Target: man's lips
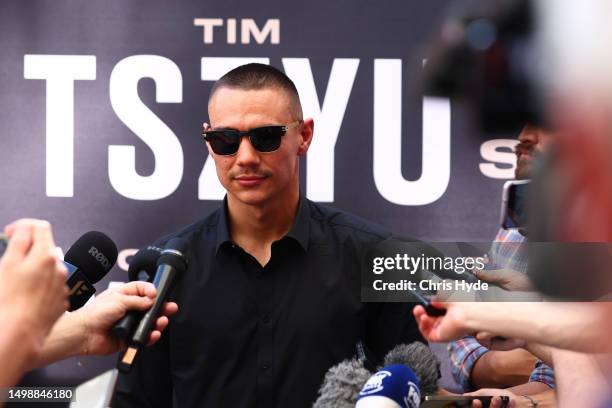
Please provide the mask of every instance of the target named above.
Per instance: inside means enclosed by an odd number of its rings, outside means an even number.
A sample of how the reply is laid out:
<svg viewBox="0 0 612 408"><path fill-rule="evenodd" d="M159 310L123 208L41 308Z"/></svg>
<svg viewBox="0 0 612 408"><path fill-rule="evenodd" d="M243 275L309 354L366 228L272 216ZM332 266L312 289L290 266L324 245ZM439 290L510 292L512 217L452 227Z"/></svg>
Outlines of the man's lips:
<svg viewBox="0 0 612 408"><path fill-rule="evenodd" d="M529 152L517 152L517 155L519 159L530 158L532 157L532 154Z"/></svg>
<svg viewBox="0 0 612 408"><path fill-rule="evenodd" d="M262 183L267 177L266 176L262 176L256 175L258 176L240 176L235 178L236 181L242 186L247 187L251 187L256 186Z"/></svg>
<svg viewBox="0 0 612 408"><path fill-rule="evenodd" d="M515 153L519 159L521 158L525 158L529 157L529 158L533 156L533 149L523 148L518 147L515 149Z"/></svg>

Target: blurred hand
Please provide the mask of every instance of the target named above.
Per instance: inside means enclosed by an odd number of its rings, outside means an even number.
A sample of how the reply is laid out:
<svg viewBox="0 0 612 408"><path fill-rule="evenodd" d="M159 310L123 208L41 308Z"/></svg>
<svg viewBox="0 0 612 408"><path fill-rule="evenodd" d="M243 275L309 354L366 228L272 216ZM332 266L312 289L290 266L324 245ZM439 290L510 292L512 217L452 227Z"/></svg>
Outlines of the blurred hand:
<svg viewBox="0 0 612 408"><path fill-rule="evenodd" d="M46 221L30 219L21 219L7 226L4 231L10 239L7 249L0 261L0 311L3 323L14 322L27 335L23 340L23 347L31 347L34 354L41 352L44 340L54 323L68 307L68 290L65 284L68 271L59 258L53 238L50 224Z"/></svg>
<svg viewBox="0 0 612 408"><path fill-rule="evenodd" d="M156 294L156 290L153 284L147 282L133 281L118 287L106 290L99 295L90 303L71 314L71 318L76 319L78 324L82 326L85 335L82 353L87 354L100 355L111 354L125 347L123 343L113 336L110 330L127 312L132 310L145 311L152 307ZM162 331L168 326L168 317L178 312L178 305L173 302L166 302L162 310L162 315L156 320L156 326L149 337L149 345L159 341Z"/></svg>
<svg viewBox="0 0 612 408"><path fill-rule="evenodd" d="M484 270L478 269L474 269L473 272L475 276L481 280L498 286L509 291L534 291L533 285L527 274L512 270L502 269Z"/></svg>
<svg viewBox="0 0 612 408"><path fill-rule="evenodd" d="M475 392L462 394L466 396L493 396L489 408L500 408L503 406L501 396L505 396L509 397L509 401L506 407L511 408L531 408L532 406L531 401L524 397L519 396L508 390L502 389L482 389ZM472 403L472 408L482 408L484 404L479 400L474 400Z"/></svg>
<svg viewBox="0 0 612 408"><path fill-rule="evenodd" d="M423 336L429 341L436 342L443 342L457 339L466 334L470 334L465 325L467 314L467 309L472 304L465 302L466 303L458 302L448 302L432 301L431 303L434 307L447 310L445 316L434 317L427 315L424 307L419 305L414 308L413 313Z"/></svg>

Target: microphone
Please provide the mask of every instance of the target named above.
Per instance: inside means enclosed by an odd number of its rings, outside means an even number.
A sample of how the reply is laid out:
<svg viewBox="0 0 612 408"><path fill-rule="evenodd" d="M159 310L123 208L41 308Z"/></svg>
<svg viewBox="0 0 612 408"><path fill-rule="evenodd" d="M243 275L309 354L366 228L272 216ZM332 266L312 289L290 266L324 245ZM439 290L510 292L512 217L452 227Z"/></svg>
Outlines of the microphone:
<svg viewBox="0 0 612 408"><path fill-rule="evenodd" d="M354 406L364 383L368 381L372 373L364 367L363 359L351 359L343 361L337 365L330 368L325 375L323 382L319 391L319 396L313 405L313 408L333 408L350 406Z"/></svg>
<svg viewBox="0 0 612 408"><path fill-rule="evenodd" d="M150 334L161 311L163 304L167 299L177 277L187 269L188 263L186 254L188 245L187 241L182 238L173 238L166 244L162 253L157 262L157 269L153 283L157 290L157 294L154 304L144 315L140 321L131 339L131 345L126 351L123 357L118 364L119 371L128 372L131 368L139 349L146 345Z"/></svg>
<svg viewBox="0 0 612 408"><path fill-rule="evenodd" d="M156 268L157 262L162 252L162 249L154 246L148 246L139 250L132 258L129 264L128 275L130 281L141 281L152 282ZM125 339L133 333L135 326L143 314L137 311L129 311L111 330L114 336L120 339Z"/></svg>
<svg viewBox="0 0 612 408"><path fill-rule="evenodd" d="M365 358L358 359L346 360L329 369L325 376L319 391L319 395L312 408L333 408L355 405L364 385L373 373L364 367ZM413 383L419 386L419 395L435 394L438 389L438 380L441 376L440 371L440 363L428 346L419 342L415 342L408 344L401 344L392 349L385 357L384 366L402 365L408 368L415 374L418 381Z"/></svg>
<svg viewBox="0 0 612 408"><path fill-rule="evenodd" d="M425 395L435 394L438 390L438 381L441 377L440 367L440 363L438 359L428 346L420 342L413 342L409 344L400 344L393 348L386 356L384 360L385 366L400 364L407 366L415 373L419 381L421 393Z"/></svg>
<svg viewBox="0 0 612 408"><path fill-rule="evenodd" d="M64 263L68 269L68 275L66 283L69 289L69 300L70 304L69 311L72 311L83 306L87 301L96 291L93 285L105 276L113 266L117 259L118 253L116 245L108 236L101 232L95 231L91 231L84 234L69 248L64 257Z"/></svg>
<svg viewBox="0 0 612 408"><path fill-rule="evenodd" d="M132 258L129 264L128 273L129 281L141 281L152 282L154 278L157 266L157 262L164 249L151 245L149 245L139 250Z"/></svg>
<svg viewBox="0 0 612 408"><path fill-rule="evenodd" d="M402 364L392 364L384 367L369 378L359 394L358 400L355 408L419 408L421 401L420 385L416 375L410 368Z"/></svg>

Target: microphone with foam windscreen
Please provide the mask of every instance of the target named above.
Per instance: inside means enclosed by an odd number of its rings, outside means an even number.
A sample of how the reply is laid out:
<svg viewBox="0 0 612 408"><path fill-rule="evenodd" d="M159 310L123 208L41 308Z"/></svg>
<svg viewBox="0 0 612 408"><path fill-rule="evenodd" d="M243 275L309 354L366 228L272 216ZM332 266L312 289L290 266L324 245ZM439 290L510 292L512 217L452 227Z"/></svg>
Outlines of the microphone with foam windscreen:
<svg viewBox="0 0 612 408"><path fill-rule="evenodd" d="M152 282L157 268L157 262L162 252L162 249L154 246L148 246L139 250L132 258L129 264L128 275L130 281L141 281ZM119 339L125 339L132 335L135 328L143 313L136 311L130 311L112 328L111 332Z"/></svg>
<svg viewBox="0 0 612 408"><path fill-rule="evenodd" d="M384 362L385 366L397 364L401 364L410 368L416 375L419 381L421 394L426 395L435 394L438 390L438 381L441 377L440 362L436 356L427 345L420 342L413 342L408 344L400 344L393 348L385 357Z"/></svg>
<svg viewBox="0 0 612 408"><path fill-rule="evenodd" d="M352 359L350 360L345 360L329 369L325 375L321 388L319 390L319 396L313 405L313 408L343 408L354 407L362 387L368 380L373 373L365 368L363 363L364 359Z"/></svg>
<svg viewBox="0 0 612 408"><path fill-rule="evenodd" d="M157 295L154 303L150 309L144 314L137 327L131 339L131 344L118 364L120 371L127 372L130 370L139 350L147 344L150 335L161 312L164 303L167 299L177 278L184 273L188 265L187 249L188 251L188 242L182 238L173 238L166 244L162 253L157 262L157 269L153 283L157 290Z"/></svg>
<svg viewBox="0 0 612 408"><path fill-rule="evenodd" d="M362 388L373 373L364 367L364 358L359 359L346 360L328 370L319 391L319 396L312 408L324 408L353 407L356 403ZM434 353L425 344L418 342L407 344L401 344L389 351L384 360L384 366L390 366L400 364L408 368L415 374L418 381L414 384L419 385L419 396L434 394L438 391L438 381L441 376L440 371L440 363Z"/></svg>
<svg viewBox="0 0 612 408"><path fill-rule="evenodd" d="M419 408L421 401L421 397L420 384L415 373L409 368L402 364L392 364L384 367L369 378L360 392L355 408Z"/></svg>
<svg viewBox="0 0 612 408"><path fill-rule="evenodd" d="M69 249L64 256L64 263L68 269L67 285L69 289L69 299L70 305L69 310L72 311L83 306L87 301L96 291L93 285L105 276L114 265L117 259L118 253L116 245L108 236L101 232L97 231L90 231L81 236Z"/></svg>

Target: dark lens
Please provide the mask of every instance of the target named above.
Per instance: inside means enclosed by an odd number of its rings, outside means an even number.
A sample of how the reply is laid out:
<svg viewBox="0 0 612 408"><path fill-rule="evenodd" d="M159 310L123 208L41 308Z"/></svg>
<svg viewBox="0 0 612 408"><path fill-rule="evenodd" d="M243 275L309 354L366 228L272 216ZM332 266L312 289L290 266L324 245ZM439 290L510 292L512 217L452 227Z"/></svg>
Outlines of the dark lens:
<svg viewBox="0 0 612 408"><path fill-rule="evenodd" d="M229 155L233 154L237 152L240 144L240 135L235 132L227 130L220 131L208 132L206 135L209 142L213 151L217 154L222 155Z"/></svg>
<svg viewBox="0 0 612 408"><path fill-rule="evenodd" d="M281 143L281 137L284 133L284 126L265 126L267 127L262 127L251 130L251 137L250 139L253 146L260 152L271 152L277 150Z"/></svg>

